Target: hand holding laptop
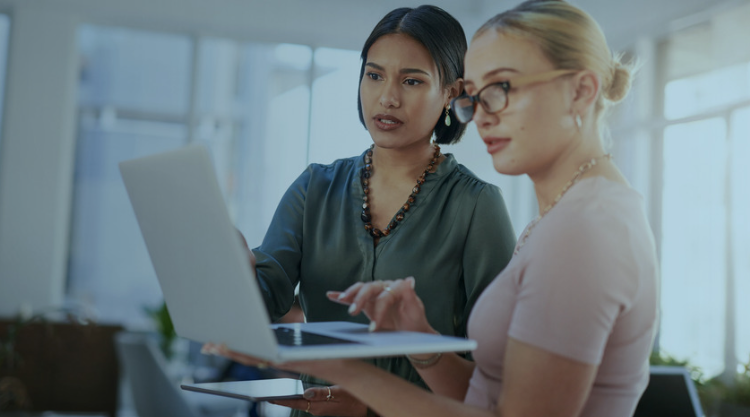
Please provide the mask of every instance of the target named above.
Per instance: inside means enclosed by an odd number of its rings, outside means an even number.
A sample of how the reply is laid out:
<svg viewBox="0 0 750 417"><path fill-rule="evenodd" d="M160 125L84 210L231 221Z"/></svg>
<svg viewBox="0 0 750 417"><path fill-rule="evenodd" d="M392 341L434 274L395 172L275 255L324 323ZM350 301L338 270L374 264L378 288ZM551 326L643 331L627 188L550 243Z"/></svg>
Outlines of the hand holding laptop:
<svg viewBox="0 0 750 417"><path fill-rule="evenodd" d="M424 309L424 305L414 290L414 280L412 276L407 278L390 281L379 281L368 283L358 283L341 292L329 291L327 295L331 301L350 306L349 314L353 316L363 313L371 320L369 330L402 331L437 334L427 321ZM232 358L237 357L237 361L246 365L263 368L273 365L268 361L254 356L232 351L222 344L208 343L203 345L202 354L215 354ZM274 368L285 370L298 371L297 369L289 369L279 364L273 363Z"/></svg>
<svg viewBox="0 0 750 417"><path fill-rule="evenodd" d="M348 312L353 316L363 312L371 319L370 331L377 329L434 332L427 321L423 304L414 291L414 279L410 277L402 280L355 284L343 292L327 292L328 297L331 301L352 306ZM302 398L294 398L271 400L270 403L318 414L331 414L330 410L335 410L340 415L362 415L366 410L361 402L357 401L347 392L336 386L307 388ZM278 369L318 376L324 378L328 375L338 375L350 368L354 361L341 359L292 362L277 364L253 356L230 350L225 345L205 344L204 352L220 355L245 365L263 367L272 366ZM341 406L353 408L343 414ZM416 362L433 361L437 359L420 359ZM434 356L439 360L441 352ZM407 355L411 361L416 360Z"/></svg>

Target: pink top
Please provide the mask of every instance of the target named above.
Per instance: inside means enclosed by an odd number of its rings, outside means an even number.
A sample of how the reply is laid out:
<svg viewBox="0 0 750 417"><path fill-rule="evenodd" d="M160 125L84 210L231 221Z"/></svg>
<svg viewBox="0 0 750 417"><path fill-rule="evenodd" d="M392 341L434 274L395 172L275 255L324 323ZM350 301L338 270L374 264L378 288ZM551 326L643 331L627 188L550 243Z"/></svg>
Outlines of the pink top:
<svg viewBox="0 0 750 417"><path fill-rule="evenodd" d="M658 270L654 241L645 213L641 196L629 187L598 176L582 180L569 189L560 201L534 228L523 246L500 275L490 284L477 301L468 325L469 337L478 341L478 348L474 353L476 365L465 400L469 404L488 409L495 409L503 386L503 361L507 342L509 337L571 359L599 366L592 390L580 416L631 416L648 381L648 359L656 329Z"/></svg>

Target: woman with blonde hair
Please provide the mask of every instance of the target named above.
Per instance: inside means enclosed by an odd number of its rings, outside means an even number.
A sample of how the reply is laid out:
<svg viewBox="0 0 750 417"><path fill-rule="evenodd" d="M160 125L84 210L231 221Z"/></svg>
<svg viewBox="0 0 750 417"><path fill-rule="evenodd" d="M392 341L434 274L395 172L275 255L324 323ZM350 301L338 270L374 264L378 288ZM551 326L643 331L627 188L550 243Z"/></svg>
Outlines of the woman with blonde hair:
<svg viewBox="0 0 750 417"><path fill-rule="evenodd" d="M474 364L454 354L414 355L412 360L433 393L415 387L383 371L358 361L323 361L281 365L332 380L382 416L631 416L648 380L648 358L656 328L658 272L654 243L640 195L630 187L601 142L602 116L609 106L625 97L630 83L630 70L613 57L600 28L589 15L565 1L529 0L489 20L474 36L466 56L465 93L451 102L460 122L474 121L498 172L510 175L527 174L533 181L541 212L520 235L512 260L477 300L469 321L469 337L478 341ZM412 287L413 278L382 283L358 284L329 298L352 305L351 314L366 313L376 328L434 332ZM251 363L256 359L218 348L218 353Z"/></svg>

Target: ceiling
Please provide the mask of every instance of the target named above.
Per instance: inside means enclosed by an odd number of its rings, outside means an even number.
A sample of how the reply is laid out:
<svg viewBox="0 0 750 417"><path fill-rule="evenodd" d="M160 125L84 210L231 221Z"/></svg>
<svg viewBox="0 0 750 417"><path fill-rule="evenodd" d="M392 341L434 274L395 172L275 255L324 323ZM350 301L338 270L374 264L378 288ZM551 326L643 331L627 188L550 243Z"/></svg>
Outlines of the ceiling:
<svg viewBox="0 0 750 417"><path fill-rule="evenodd" d="M406 6L414 7L426 3L437 5L454 15L463 24L468 37L488 18L519 3L519 0L384 0L372 1L350 0L82 0L0 0L0 9L27 8L41 8L52 13L67 14L86 22L131 26L155 29L218 35L258 41L302 43L351 49L359 49L370 30L384 14L395 8ZM675 27L687 25L712 11L750 0L571 0L587 11L599 22L613 47L617 49L630 45L640 36L658 36Z"/></svg>

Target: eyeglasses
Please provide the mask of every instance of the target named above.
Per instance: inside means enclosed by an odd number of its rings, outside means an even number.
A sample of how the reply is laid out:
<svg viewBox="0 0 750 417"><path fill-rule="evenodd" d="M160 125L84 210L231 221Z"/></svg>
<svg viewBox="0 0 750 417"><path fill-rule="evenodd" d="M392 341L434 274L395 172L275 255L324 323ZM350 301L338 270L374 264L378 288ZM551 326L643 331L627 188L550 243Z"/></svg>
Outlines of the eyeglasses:
<svg viewBox="0 0 750 417"><path fill-rule="evenodd" d="M508 104L508 93L511 89L539 83L548 82L558 77L577 72L576 70L555 70L547 72L517 77L511 80L494 83L487 85L480 90L477 94L472 96L464 94L451 100L451 105L458 119L462 123L467 123L472 120L476 111L477 102L481 104L485 112L491 114L495 114L500 112L507 108Z"/></svg>

